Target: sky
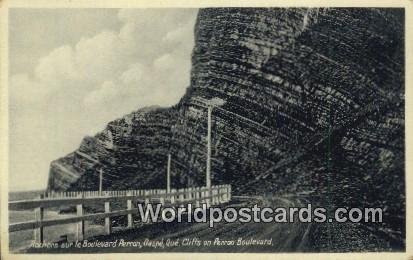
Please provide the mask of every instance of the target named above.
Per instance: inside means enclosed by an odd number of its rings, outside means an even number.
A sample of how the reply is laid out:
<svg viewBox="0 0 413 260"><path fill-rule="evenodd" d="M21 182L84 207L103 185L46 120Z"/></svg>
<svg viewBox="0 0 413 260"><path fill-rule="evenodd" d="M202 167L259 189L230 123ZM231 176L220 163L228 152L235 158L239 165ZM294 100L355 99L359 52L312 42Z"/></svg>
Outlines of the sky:
<svg viewBox="0 0 413 260"><path fill-rule="evenodd" d="M190 79L191 54L194 43L194 26L198 9L11 9L9 16L9 119L9 191L46 189L50 162L75 150L86 135L93 135L104 128L107 123L140 108L151 105L170 106L177 103L189 85Z"/></svg>

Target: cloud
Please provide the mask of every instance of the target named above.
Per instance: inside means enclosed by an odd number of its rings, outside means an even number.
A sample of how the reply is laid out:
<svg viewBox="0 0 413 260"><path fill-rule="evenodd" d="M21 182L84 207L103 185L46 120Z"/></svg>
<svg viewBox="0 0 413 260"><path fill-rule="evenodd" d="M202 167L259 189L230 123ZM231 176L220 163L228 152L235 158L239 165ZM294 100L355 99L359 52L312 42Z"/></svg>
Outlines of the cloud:
<svg viewBox="0 0 413 260"><path fill-rule="evenodd" d="M98 83L112 78L130 62L130 59L123 54L127 51L124 46L117 33L109 31L105 31L91 38L82 38L76 45L76 58L75 59L76 65L83 78L92 82L93 83Z"/></svg>
<svg viewBox="0 0 413 260"><path fill-rule="evenodd" d="M41 58L40 59L34 73L36 78L40 81L45 82L56 82L79 79L78 71L76 70L74 60L74 53L72 47L66 45L55 49L46 56Z"/></svg>
<svg viewBox="0 0 413 260"><path fill-rule="evenodd" d="M155 89L176 90L180 93L189 85L190 56L193 40L192 32L196 14L195 10L179 9L123 9L118 12L118 19L123 23L118 32L105 30L89 38L82 38L73 46L65 45L53 50L47 55L39 59L32 75L12 75L11 88L17 88L19 93L33 91L39 102L47 95L63 89L68 98L83 100L84 106L95 105L106 105L122 101L115 98L121 98L123 93L135 95L136 101L135 105L128 108L130 110L140 106L139 104L149 102L141 102L140 97L145 96L145 99L151 99L154 104L159 94L154 94L152 99L150 94ZM173 100L169 100L159 105L170 105Z"/></svg>
<svg viewBox="0 0 413 260"><path fill-rule="evenodd" d="M97 130L101 130L106 123L141 107L151 105L171 106L180 100L190 82L191 52L194 44L193 31L197 11L192 9L127 9L119 11L115 19L119 19L120 25L118 29L107 30L103 28L100 32L88 37L83 37L73 44L68 43L52 50L37 61L36 65L31 73L10 75L10 93L11 117L20 118L11 129L16 140L21 140L34 149L51 149L48 158L59 158L77 147L83 136ZM38 171L46 172L50 161L41 161ZM48 136L40 142L35 135ZM21 160L30 159L20 155ZM37 129L29 129L35 124ZM34 120L40 121L33 125ZM66 136L70 132L70 137Z"/></svg>
<svg viewBox="0 0 413 260"><path fill-rule="evenodd" d="M136 84L140 82L144 76L145 72L146 73L143 65L139 63L135 63L130 65L129 64L129 68L121 74L120 78L123 84L129 85L130 84Z"/></svg>
<svg viewBox="0 0 413 260"><path fill-rule="evenodd" d="M41 100L45 100L48 94L51 90L39 83L30 78L28 74L15 74L9 78L10 90L11 105L19 105L23 104L27 106L37 103Z"/></svg>
<svg viewBox="0 0 413 260"><path fill-rule="evenodd" d="M173 56L172 55L168 53L156 59L153 63L154 68L158 71L166 71L171 70L175 67L173 65L175 61Z"/></svg>
<svg viewBox="0 0 413 260"><path fill-rule="evenodd" d="M115 98L118 95L119 91L116 86L112 81L105 81L100 88L95 90L91 92L86 96L84 101L86 105L92 105L92 106L96 104L103 103L109 104L111 100Z"/></svg>
<svg viewBox="0 0 413 260"><path fill-rule="evenodd" d="M42 86L44 93L47 89L52 96L55 90L75 85L83 91L75 90L86 101L84 105L97 104L108 100L105 98L97 98L98 95L109 95L116 96L116 92L129 88L129 94L137 93L136 107L139 107L139 96L142 96L142 91L156 88L181 90L186 88L189 83L190 50L193 44L192 34L195 18L195 12L186 10L180 11L175 9L171 10L156 9L142 10L126 9L118 11L118 18L123 23L119 31L103 31L89 38L83 38L74 46L65 45L53 50L47 55L39 60L34 71L31 84L27 82L24 86L32 85L32 89ZM18 82L23 88L18 75L17 81L12 81L11 88ZM186 80L168 80L180 76ZM112 82L113 86L109 90L107 82ZM161 105L170 105L171 101L166 103ZM30 76L26 76L25 81L29 80ZM151 93L144 93L146 97Z"/></svg>

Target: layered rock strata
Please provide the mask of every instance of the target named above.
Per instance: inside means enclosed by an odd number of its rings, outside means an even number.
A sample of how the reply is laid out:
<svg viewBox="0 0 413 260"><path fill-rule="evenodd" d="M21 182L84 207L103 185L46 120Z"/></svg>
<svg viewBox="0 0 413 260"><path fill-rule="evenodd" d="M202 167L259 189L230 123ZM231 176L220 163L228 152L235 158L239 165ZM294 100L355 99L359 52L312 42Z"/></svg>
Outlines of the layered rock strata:
<svg viewBox="0 0 413 260"><path fill-rule="evenodd" d="M195 44L192 56L191 82L186 94L176 106L169 108L146 108L109 123L106 129L93 137L85 137L78 150L51 163L49 190L62 190L97 189L97 168L103 167L105 173L104 188L111 189L165 188L166 155L172 153L173 187L197 186L205 184L206 136L206 115L205 100L218 97L225 100L225 105L213 109L212 168L213 184L232 184L235 194L257 194L270 193L279 196L291 196L320 205L359 207L380 207L384 208L385 224L362 224L364 229L388 237L397 247L403 247L405 234L404 123L404 11L400 9L346 9L303 8L289 9L267 8L213 8L200 10L195 28ZM330 246L321 250L341 250ZM340 239L339 231L331 231Z"/></svg>

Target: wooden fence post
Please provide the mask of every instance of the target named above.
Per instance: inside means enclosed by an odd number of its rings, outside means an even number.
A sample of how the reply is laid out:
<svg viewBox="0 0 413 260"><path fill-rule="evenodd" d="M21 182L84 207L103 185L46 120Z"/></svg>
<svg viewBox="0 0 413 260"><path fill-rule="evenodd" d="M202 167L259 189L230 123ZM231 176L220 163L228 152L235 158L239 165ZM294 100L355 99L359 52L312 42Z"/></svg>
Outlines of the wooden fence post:
<svg viewBox="0 0 413 260"><path fill-rule="evenodd" d="M191 187L189 188L188 189L188 194L187 194L189 202L190 203L187 203L192 205L193 204L192 200L193 196L192 197L193 194L192 193L193 191ZM187 206L188 208L188 205Z"/></svg>
<svg viewBox="0 0 413 260"><path fill-rule="evenodd" d="M210 197L209 199L209 197L211 193L211 188L209 187L204 193L205 201L207 209L208 208L210 207L211 199Z"/></svg>
<svg viewBox="0 0 413 260"><path fill-rule="evenodd" d="M86 221L82 220L78 222L77 225L76 240L79 241L83 240L84 239L85 229L85 222ZM83 206L82 204L78 204L76 207L77 212L77 216L83 216Z"/></svg>
<svg viewBox="0 0 413 260"><path fill-rule="evenodd" d="M220 186L222 185L218 185L216 188L216 203L219 204L220 204Z"/></svg>
<svg viewBox="0 0 413 260"><path fill-rule="evenodd" d="M111 234L111 227L112 229L111 222L111 218L109 217L105 217L105 233L107 234ZM106 202L105 203L105 213L110 213L110 202L108 201Z"/></svg>
<svg viewBox="0 0 413 260"><path fill-rule="evenodd" d="M216 204L220 204L219 199L219 188L218 186L215 190L215 197L214 195L215 202Z"/></svg>
<svg viewBox="0 0 413 260"><path fill-rule="evenodd" d="M225 192L224 194L225 190L225 187L224 189L222 185L220 188L220 202L223 203L225 202Z"/></svg>
<svg viewBox="0 0 413 260"><path fill-rule="evenodd" d="M217 194L216 198L217 204L220 204L221 202L221 195L220 197L221 193L221 185L218 185L216 188L216 196Z"/></svg>
<svg viewBox="0 0 413 260"><path fill-rule="evenodd" d="M172 207L175 202L175 196L173 193L170 197L170 203L173 205L171 205ZM171 192L174 193L177 191L174 189L172 189Z"/></svg>
<svg viewBox="0 0 413 260"><path fill-rule="evenodd" d="M185 189L182 189L180 190L181 194L179 196L179 203L180 201L179 205L182 207L184 207L184 197Z"/></svg>
<svg viewBox="0 0 413 260"><path fill-rule="evenodd" d="M144 191L145 201L145 206L147 206L148 205L150 201L150 196L149 198L150 192L151 191Z"/></svg>
<svg viewBox="0 0 413 260"><path fill-rule="evenodd" d="M199 188L197 188L195 189L195 193L196 203L195 201L196 207L199 207L200 205L200 198L199 194L200 196L199 192Z"/></svg>
<svg viewBox="0 0 413 260"><path fill-rule="evenodd" d="M215 191L216 196L216 200L217 204L220 204L220 187L218 187Z"/></svg>
<svg viewBox="0 0 413 260"><path fill-rule="evenodd" d="M146 191L145 189L144 194L145 196L149 196L150 197L146 197L145 200L145 208L147 208L149 203L150 203L150 200L152 196L150 196L151 194L151 190ZM148 214L147 222L145 223L151 223L151 221L150 214Z"/></svg>
<svg viewBox="0 0 413 260"><path fill-rule="evenodd" d="M211 191L212 194L210 195L212 196L211 203L212 207L214 205L216 205L216 190L214 186Z"/></svg>
<svg viewBox="0 0 413 260"><path fill-rule="evenodd" d="M128 216L128 220L127 225L128 228L132 228L133 224L133 220L132 215L130 212L127 216ZM132 201L133 200L129 199L127 201L127 209L130 210L132 209ZM128 192L127 195L130 196L131 196L131 192Z"/></svg>
<svg viewBox="0 0 413 260"><path fill-rule="evenodd" d="M39 243L43 243L44 241L44 227L42 226L38 227L40 228L35 229L34 233L35 239L35 241ZM44 218L44 208L40 207L35 209L35 220L38 222L42 222Z"/></svg>
<svg viewBox="0 0 413 260"><path fill-rule="evenodd" d="M207 209L208 207L208 203L206 199L207 195L207 190L204 190L202 193L203 203L206 204Z"/></svg>

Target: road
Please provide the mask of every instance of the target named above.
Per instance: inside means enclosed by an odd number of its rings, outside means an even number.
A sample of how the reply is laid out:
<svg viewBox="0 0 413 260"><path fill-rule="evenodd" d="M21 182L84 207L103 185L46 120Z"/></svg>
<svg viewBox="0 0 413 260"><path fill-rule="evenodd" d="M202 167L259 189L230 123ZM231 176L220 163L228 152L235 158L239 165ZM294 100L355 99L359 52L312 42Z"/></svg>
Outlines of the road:
<svg viewBox="0 0 413 260"><path fill-rule="evenodd" d="M137 241L142 243L146 240L151 240L176 241L178 238L181 242L185 238L206 241L210 240L213 243L209 246L199 246L193 245L187 246L155 247L157 248L147 247L138 248L137 246L109 248L82 248L80 249L72 248L68 251L56 250L46 251L51 253L76 252L159 252L301 252L310 251L308 243L308 237L311 230L311 224L307 223L294 222L290 223L278 223L274 222L268 223L242 223L237 221L232 223L221 222L215 224L213 228L209 228L209 223L179 223L175 222L171 223L158 223L148 224L138 228L115 232L109 236L99 236L87 239L90 241L112 241L124 239L126 241ZM279 207L299 207L304 205L300 200L290 198L270 197L234 197L232 202L222 207L233 207L237 208L244 207L253 207L256 203L258 206ZM268 245L247 245L242 246L236 245L239 238L246 240L252 239L270 241ZM39 250L29 250L33 253L40 252ZM225 244L229 241L234 243L234 245Z"/></svg>

